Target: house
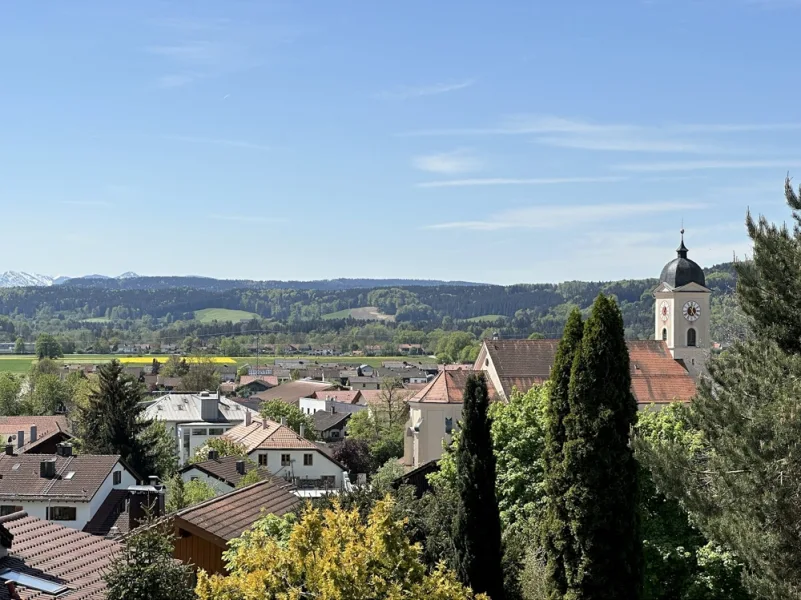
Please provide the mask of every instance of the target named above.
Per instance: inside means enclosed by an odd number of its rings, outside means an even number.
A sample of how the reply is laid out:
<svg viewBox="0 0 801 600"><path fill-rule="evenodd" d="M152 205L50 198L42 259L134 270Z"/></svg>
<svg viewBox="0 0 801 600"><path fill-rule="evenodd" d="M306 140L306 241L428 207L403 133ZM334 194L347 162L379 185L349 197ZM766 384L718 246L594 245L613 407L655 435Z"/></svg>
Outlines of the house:
<svg viewBox="0 0 801 600"><path fill-rule="evenodd" d="M137 476L122 461L118 455L73 455L69 444L63 444L56 455L36 455L32 454L10 455L8 445L5 454L0 455L0 516L22 511L37 518L57 522L64 526L82 530L95 515L113 491L126 489L137 484Z"/></svg>
<svg viewBox="0 0 801 600"><path fill-rule="evenodd" d="M126 489L113 490L99 509L83 529L84 532L103 537L114 538L126 534L142 525L148 517L159 517L165 513L165 487L157 482L157 478L153 476L148 484L130 486Z"/></svg>
<svg viewBox="0 0 801 600"><path fill-rule="evenodd" d="M345 413L357 412L363 409L365 405L359 404L363 393L358 390L330 390L326 391L314 392L310 396L299 399L299 407L304 414L311 415L318 411L323 411Z"/></svg>
<svg viewBox="0 0 801 600"><path fill-rule="evenodd" d="M439 472L440 468L439 459L435 459L424 463L414 469L409 470L403 475L392 482L393 488L397 489L402 485L410 485L414 487L416 497L421 498L424 494L432 489L428 476L434 473Z"/></svg>
<svg viewBox="0 0 801 600"><path fill-rule="evenodd" d="M226 574L225 563L221 555L229 549L228 542L240 536L266 514L283 515L294 510L301 500L292 493L293 487L283 480L274 477L239 489L177 512L168 517L173 525L175 536L173 543L175 558L198 569L203 569L210 574Z"/></svg>
<svg viewBox="0 0 801 600"><path fill-rule="evenodd" d="M327 442L339 441L345 437L345 432L347 423L353 413L340 413L325 411L318 411L313 414L314 429L320 439Z"/></svg>
<svg viewBox="0 0 801 600"><path fill-rule="evenodd" d="M180 377L169 377L158 374L156 382L156 387L165 390L169 391L176 390L181 388L182 382Z"/></svg>
<svg viewBox="0 0 801 600"><path fill-rule="evenodd" d="M348 378L348 385L354 390L379 390L381 387L382 380L376 377L362 376L355 377Z"/></svg>
<svg viewBox="0 0 801 600"><path fill-rule="evenodd" d="M460 371L441 371L426 387L415 394L408 400L409 416L404 438L404 451L403 464L414 469L442 456L443 443L450 443L453 432L458 430L458 423L462 415L464 390L470 371ZM488 380L488 386L491 397L497 395Z"/></svg>
<svg viewBox="0 0 801 600"><path fill-rule="evenodd" d="M57 416L0 416L0 443L5 444L13 444L13 454L56 454L57 446L72 439L71 429L65 416L59 415Z"/></svg>
<svg viewBox="0 0 801 600"><path fill-rule="evenodd" d="M263 480L271 477L270 471L265 467L257 465L251 461L245 460L237 456L229 456L220 458L215 451L211 449L208 460L187 465L179 471L184 482L199 480L205 482L216 491L218 495L232 491L240 482L245 475L253 470L257 470Z"/></svg>
<svg viewBox="0 0 801 600"><path fill-rule="evenodd" d="M236 366L232 365L220 365L216 368L223 382L231 382L236 380L237 374L237 370Z"/></svg>
<svg viewBox="0 0 801 600"><path fill-rule="evenodd" d="M303 397L307 397L316 392L324 391L334 389L335 386L329 383L306 380L300 380L296 381L290 381L262 392L253 395L246 399L240 399L239 403L256 411L260 409L262 403L280 399L282 401L289 404L298 405L299 399Z"/></svg>
<svg viewBox="0 0 801 600"><path fill-rule="evenodd" d="M177 442L179 463L184 464L208 439L220 436L231 428L242 423L250 409L217 393L201 392L196 394L171 393L160 397L147 406L143 413L145 419L163 421L170 433L174 434Z"/></svg>
<svg viewBox="0 0 801 600"><path fill-rule="evenodd" d="M424 347L420 344L400 344L398 347L398 352L405 355L421 355L425 354Z"/></svg>
<svg viewBox="0 0 801 600"><path fill-rule="evenodd" d="M22 599L51 600L56 598L70 600L106 600L106 584L103 577L114 557L122 549L119 541L107 540L19 511L0 517L0 579L1 584L0 598L8 599L7 582L15 582L16 590Z"/></svg>
<svg viewBox="0 0 801 600"><path fill-rule="evenodd" d="M304 489L334 491L347 488L350 483L347 478L346 467L326 454L321 446L310 441L283 424L259 417L246 418L244 423L227 431L222 438L243 446L249 458L258 465L265 467L274 475L285 479Z"/></svg>
<svg viewBox="0 0 801 600"><path fill-rule="evenodd" d="M236 388L237 394L243 397L248 397L257 393L262 392L279 385L278 378L274 375L244 375L240 377L239 385Z"/></svg>

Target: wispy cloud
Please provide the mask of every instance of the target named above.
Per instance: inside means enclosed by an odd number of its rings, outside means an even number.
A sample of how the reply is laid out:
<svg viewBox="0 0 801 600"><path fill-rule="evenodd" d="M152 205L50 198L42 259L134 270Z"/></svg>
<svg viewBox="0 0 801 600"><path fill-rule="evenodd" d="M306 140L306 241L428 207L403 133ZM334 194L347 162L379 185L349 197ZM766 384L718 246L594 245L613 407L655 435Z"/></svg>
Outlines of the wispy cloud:
<svg viewBox="0 0 801 600"><path fill-rule="evenodd" d="M94 208L108 207L112 206L111 202L99 200L64 200L59 202L64 205L80 207L96 207Z"/></svg>
<svg viewBox="0 0 801 600"><path fill-rule="evenodd" d="M173 141L195 144L213 145L264 151L271 150L271 146L242 140L226 139L211 138L176 135L162 135L162 139Z"/></svg>
<svg viewBox="0 0 801 600"><path fill-rule="evenodd" d="M599 136L568 134L570 135L537 137L534 141L540 144L557 147L604 151L636 152L709 154L716 152L720 153L731 152L730 147L700 143L691 141L673 140L648 136L638 137L630 135L614 136L607 135Z"/></svg>
<svg viewBox="0 0 801 600"><path fill-rule="evenodd" d="M489 231L512 229L556 229L582 223L616 220L639 215L699 208L697 203L662 202L664 203L648 203L626 204L620 203L585 205L550 205L508 210L492 215L485 220L455 221L429 225L425 229L451 229Z"/></svg>
<svg viewBox="0 0 801 600"><path fill-rule="evenodd" d="M770 160L708 160L652 162L623 164L614 166L614 170L629 172L661 172L684 171L716 170L751 169L785 169L801 167L801 162L797 160L781 160L774 159Z"/></svg>
<svg viewBox="0 0 801 600"><path fill-rule="evenodd" d="M287 222L287 219L278 217L273 218L269 217L255 216L235 214L213 214L209 216L214 219L239 223L282 223Z"/></svg>
<svg viewBox="0 0 801 600"><path fill-rule="evenodd" d="M377 93L374 97L389 99L398 99L402 100L406 99L437 95L460 90L467 88L475 84L477 80L471 79L452 82L444 82L435 84L418 86L400 86L396 88Z"/></svg>
<svg viewBox="0 0 801 600"><path fill-rule="evenodd" d="M473 172L481 169L483 165L482 161L472 154L471 150L465 149L459 149L449 152L432 154L417 156L412 159L412 163L415 168L423 171L447 175L452 175Z"/></svg>
<svg viewBox="0 0 801 600"><path fill-rule="evenodd" d="M450 180L445 180L416 183L416 187L425 188L454 187L485 186L532 185L548 185L594 183L611 183L623 181L626 177L612 176L604 176L600 177L576 177L554 178L481 178Z"/></svg>

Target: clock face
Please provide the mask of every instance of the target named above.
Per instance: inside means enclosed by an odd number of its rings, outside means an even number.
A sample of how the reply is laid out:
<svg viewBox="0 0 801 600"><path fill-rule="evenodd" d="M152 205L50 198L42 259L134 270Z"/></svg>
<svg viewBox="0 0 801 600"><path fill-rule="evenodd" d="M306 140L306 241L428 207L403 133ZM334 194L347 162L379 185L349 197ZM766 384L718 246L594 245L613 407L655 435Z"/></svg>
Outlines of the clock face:
<svg viewBox="0 0 801 600"><path fill-rule="evenodd" d="M660 305L659 314L662 321L667 321L670 315L670 306L667 301L663 301Z"/></svg>
<svg viewBox="0 0 801 600"><path fill-rule="evenodd" d="M691 322L695 321L699 318L701 310L700 306L697 302L693 301L689 301L684 304L683 309L683 314L686 319Z"/></svg>

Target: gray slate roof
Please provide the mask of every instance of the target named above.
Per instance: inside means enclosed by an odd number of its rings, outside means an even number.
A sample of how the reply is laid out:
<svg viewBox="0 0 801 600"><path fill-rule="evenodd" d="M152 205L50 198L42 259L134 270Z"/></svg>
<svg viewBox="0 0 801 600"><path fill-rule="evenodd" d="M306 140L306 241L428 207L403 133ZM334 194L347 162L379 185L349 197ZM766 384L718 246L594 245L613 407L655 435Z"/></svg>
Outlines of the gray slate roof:
<svg viewBox="0 0 801 600"><path fill-rule="evenodd" d="M240 404L223 396L218 397L217 409L217 417L213 421L201 419L200 398L198 394L189 394L173 393L159 397L144 410L144 418L152 420L158 420L181 423L203 422L224 423L238 423L244 421L245 415L248 409Z"/></svg>

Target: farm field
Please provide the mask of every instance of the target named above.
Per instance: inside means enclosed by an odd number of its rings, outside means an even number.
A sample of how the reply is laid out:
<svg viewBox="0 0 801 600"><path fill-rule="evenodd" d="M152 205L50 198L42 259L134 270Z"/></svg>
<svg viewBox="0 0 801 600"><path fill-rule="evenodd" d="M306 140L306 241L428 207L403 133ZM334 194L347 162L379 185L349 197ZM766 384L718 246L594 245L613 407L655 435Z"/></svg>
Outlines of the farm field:
<svg viewBox="0 0 801 600"><path fill-rule="evenodd" d="M203 323L210 323L214 321L222 322L229 321L236 323L240 321L247 320L254 318L260 318L257 314L247 311L218 308L209 308L195 311L195 318Z"/></svg>
<svg viewBox="0 0 801 600"><path fill-rule="evenodd" d="M437 362L430 357L400 357L396 356L382 357L364 357L344 356L340 357L302 356L270 356L262 355L257 361L262 365L274 364L274 360L297 360L306 362L312 365L316 363L366 364L375 367L381 366L383 361L392 361L405 360L412 364L419 362ZM168 355L152 355L138 356L122 355L75 354L56 361L62 364L69 364L102 363L117 358L124 364L135 366L151 364L154 357L163 363L168 359ZM6 372L20 374L27 373L35 360L34 355L0 355L0 373ZM248 357L209 357L216 363L222 365L235 365L239 367L247 364L254 365L258 359L254 356ZM192 357L186 357L190 362Z"/></svg>
<svg viewBox="0 0 801 600"><path fill-rule="evenodd" d="M375 320L394 321L394 315L388 315L380 313L377 307L358 307L360 308L346 309L324 315L321 317L326 320L335 319L344 319L350 317L361 320Z"/></svg>
<svg viewBox="0 0 801 600"><path fill-rule="evenodd" d="M483 315L470 318L466 319L466 321L471 322L494 322L498 320L505 320L509 318L504 315L494 315Z"/></svg>

